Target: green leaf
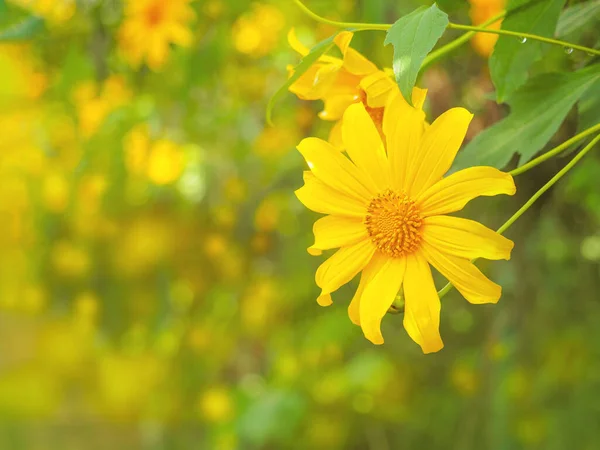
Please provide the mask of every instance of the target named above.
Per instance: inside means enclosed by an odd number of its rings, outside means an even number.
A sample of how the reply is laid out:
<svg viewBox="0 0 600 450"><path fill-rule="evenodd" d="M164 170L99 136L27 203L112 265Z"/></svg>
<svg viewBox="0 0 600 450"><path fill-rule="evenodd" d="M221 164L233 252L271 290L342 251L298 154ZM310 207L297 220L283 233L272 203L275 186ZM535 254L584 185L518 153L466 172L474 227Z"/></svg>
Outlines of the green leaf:
<svg viewBox="0 0 600 450"><path fill-rule="evenodd" d="M475 165L482 165L503 168L510 160L515 152L522 154L518 165L524 164L546 145L557 130L572 107L594 82L600 79L600 65L595 65L574 73L552 73L540 75L532 79L511 96L508 101L512 109L508 116L479 134L460 152L454 164L455 170Z"/></svg>
<svg viewBox="0 0 600 450"><path fill-rule="evenodd" d="M288 78L287 80L270 98L266 108L266 120L268 124L272 126L272 111L276 101L281 95L287 91L289 87L309 69L318 59L322 55L328 51L334 44L333 40L337 34L331 36L315 45L306 56L303 57L298 65L293 70L293 75Z"/></svg>
<svg viewBox="0 0 600 450"><path fill-rule="evenodd" d="M528 40L523 43L518 38L501 35L489 60L489 66L492 79L496 89L498 103L504 102L507 97L526 82L530 66L542 55L542 44L538 41ZM553 35L561 11L566 0L509 0L507 8L511 13L503 20L502 29L539 35L548 37Z"/></svg>
<svg viewBox="0 0 600 450"><path fill-rule="evenodd" d="M600 19L600 0L592 0L587 2L575 5L564 10L559 19L557 26L555 35L558 37L563 37L580 30L586 26L590 22Z"/></svg>
<svg viewBox="0 0 600 450"><path fill-rule="evenodd" d="M44 22L42 18L36 16L32 16L0 32L0 41L10 41L25 40L30 38L37 32L42 29Z"/></svg>
<svg viewBox="0 0 600 450"><path fill-rule="evenodd" d="M578 109L578 132L583 131L595 125L600 123L600 80L598 80L588 90L586 96L581 98L577 105Z"/></svg>
<svg viewBox="0 0 600 450"><path fill-rule="evenodd" d="M430 8L422 7L403 17L394 23L387 33L384 45L392 44L394 48L393 67L396 81L404 98L412 105L412 93L422 62L435 45L444 32L449 22L447 14L440 10L435 3Z"/></svg>

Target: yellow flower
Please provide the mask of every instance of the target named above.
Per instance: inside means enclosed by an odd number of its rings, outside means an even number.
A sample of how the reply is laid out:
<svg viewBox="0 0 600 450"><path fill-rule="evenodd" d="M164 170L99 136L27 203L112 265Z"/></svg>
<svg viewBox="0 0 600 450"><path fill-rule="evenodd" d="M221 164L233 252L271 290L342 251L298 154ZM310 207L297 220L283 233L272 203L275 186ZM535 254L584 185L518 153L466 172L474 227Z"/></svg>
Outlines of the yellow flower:
<svg viewBox="0 0 600 450"><path fill-rule="evenodd" d="M501 12L505 6L506 0L468 0L471 5L470 12L470 16L474 25L480 25ZM472 38L471 43L476 52L486 58L490 56L498 39L498 35L487 33L478 33ZM487 27L491 29L500 29L502 21L501 20Z"/></svg>
<svg viewBox="0 0 600 450"><path fill-rule="evenodd" d="M76 8L76 0L9 0L9 3L11 3L28 10L50 22L56 24L60 24L66 22L75 14Z"/></svg>
<svg viewBox="0 0 600 450"><path fill-rule="evenodd" d="M125 12L126 17L119 31L119 47L123 56L132 67L137 68L145 61L150 68L155 71L159 69L166 63L170 49L171 44L187 47L191 45L193 36L188 27L189 22L194 19L195 13L189 4L192 0L127 0Z"/></svg>
<svg viewBox="0 0 600 450"><path fill-rule="evenodd" d="M300 98L306 100L323 100L325 109L319 113L320 119L339 122L332 128L329 141L336 145L341 146L341 120L346 109L354 103L362 103L381 134L384 109L389 98L398 91L396 83L392 80L390 71L378 69L376 65L349 46L353 33L345 31L340 33L334 38L334 42L342 53L343 59L324 55L303 74L290 86L289 90ZM310 50L304 46L297 38L293 28L288 34L288 40L292 48L304 57Z"/></svg>
<svg viewBox="0 0 600 450"><path fill-rule="evenodd" d="M271 52L277 44L279 40L279 35L284 25L285 18L281 11L273 5L256 3L252 5L252 10L248 13L243 15L237 19L232 28L232 38L234 46L239 52L255 58L264 56Z"/></svg>
<svg viewBox="0 0 600 450"><path fill-rule="evenodd" d="M316 270L316 283L322 290L317 302L323 306L332 304L331 294L362 271L360 284L348 310L351 321L361 326L366 337L376 345L384 342L380 329L381 320L402 288L405 300L404 326L411 338L420 345L425 353L437 351L443 347L439 332L440 301L432 278L429 263L449 280L470 303L496 303L502 288L489 280L469 260L473 258L508 259L514 243L475 221L445 215L460 210L474 197L515 193L515 186L511 176L491 167L472 167L445 177L465 136L472 114L462 108L454 108L444 113L430 125L426 125L424 114L420 109L410 107L399 94L387 106L382 126L386 137L386 146L362 104L351 105L345 113L341 132L347 157L330 144L317 138L306 138L297 146L311 170L304 175L305 185L296 192L297 197L311 210L329 215L318 220L314 225L315 243L309 249L310 254L320 254L323 250L341 248Z"/></svg>

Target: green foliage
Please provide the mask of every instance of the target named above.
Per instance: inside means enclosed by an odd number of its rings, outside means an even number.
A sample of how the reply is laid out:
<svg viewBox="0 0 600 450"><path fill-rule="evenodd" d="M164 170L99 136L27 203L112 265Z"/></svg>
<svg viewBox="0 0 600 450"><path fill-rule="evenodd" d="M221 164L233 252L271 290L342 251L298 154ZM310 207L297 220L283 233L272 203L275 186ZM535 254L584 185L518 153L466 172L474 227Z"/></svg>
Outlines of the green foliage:
<svg viewBox="0 0 600 450"><path fill-rule="evenodd" d="M596 21L600 18L600 0L592 0L587 2L574 5L564 10L561 15L558 22L555 33L557 37L564 37L576 31L578 31Z"/></svg>
<svg viewBox="0 0 600 450"><path fill-rule="evenodd" d="M275 103L279 97L287 91L289 87L309 69L319 58L322 55L331 49L334 44L333 40L336 35L333 35L328 38L320 42L313 47L307 55L303 57L299 64L293 69L293 74L288 79L270 98L266 108L266 120L269 125L272 125L272 111Z"/></svg>
<svg viewBox="0 0 600 450"><path fill-rule="evenodd" d="M578 131L582 131L595 125L600 123L600 80L594 83L589 89L584 97L582 97L578 104Z"/></svg>
<svg viewBox="0 0 600 450"><path fill-rule="evenodd" d="M0 31L0 41L11 41L26 40L31 38L39 31L43 28L44 21L41 17L32 16L4 30Z"/></svg>
<svg viewBox="0 0 600 450"><path fill-rule="evenodd" d="M447 14L440 10L435 3L431 7L418 9L396 21L388 31L385 41L385 45L392 44L394 48L393 67L396 80L402 94L409 104L412 104L412 91L424 59L433 48L444 32L449 22Z"/></svg>
<svg viewBox="0 0 600 450"><path fill-rule="evenodd" d="M531 65L542 55L542 46L540 42L530 40L525 42L510 36L500 36L489 62L492 80L496 88L497 103L502 103L512 93L526 82ZM502 29L545 36L550 36L554 33L559 16L565 0L509 0L507 8L511 13L503 20Z"/></svg>
<svg viewBox="0 0 600 450"><path fill-rule="evenodd" d="M462 168L474 165L483 165L502 168L509 162L515 152L521 153L520 165L525 163L547 144L573 106L595 81L600 80L600 65L595 65L574 73L557 73L543 74L532 79L511 96L508 101L512 111L507 117L488 128L473 139L459 155L455 162L455 168Z"/></svg>

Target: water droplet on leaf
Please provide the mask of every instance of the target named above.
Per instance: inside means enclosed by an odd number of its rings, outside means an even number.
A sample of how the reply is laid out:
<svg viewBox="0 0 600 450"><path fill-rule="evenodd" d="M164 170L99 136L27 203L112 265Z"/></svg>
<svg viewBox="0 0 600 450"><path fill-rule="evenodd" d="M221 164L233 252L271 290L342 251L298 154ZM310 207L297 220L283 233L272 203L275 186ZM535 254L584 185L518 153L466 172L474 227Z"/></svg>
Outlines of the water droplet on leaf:
<svg viewBox="0 0 600 450"><path fill-rule="evenodd" d="M573 53L574 49L570 47L565 47L564 50L567 55L569 55Z"/></svg>
<svg viewBox="0 0 600 450"><path fill-rule="evenodd" d="M521 36L517 39L519 39L519 42L523 44L527 42L527 38L523 36Z"/></svg>

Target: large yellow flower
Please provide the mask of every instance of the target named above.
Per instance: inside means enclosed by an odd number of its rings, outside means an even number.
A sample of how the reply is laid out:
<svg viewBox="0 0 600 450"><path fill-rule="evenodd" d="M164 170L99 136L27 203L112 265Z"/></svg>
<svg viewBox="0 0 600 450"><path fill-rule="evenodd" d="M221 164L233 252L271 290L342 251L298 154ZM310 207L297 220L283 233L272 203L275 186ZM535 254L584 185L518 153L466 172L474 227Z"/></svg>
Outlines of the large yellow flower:
<svg viewBox="0 0 600 450"><path fill-rule="evenodd" d="M349 46L354 33L345 31L340 33L334 38L334 42L343 55L343 59L324 55L303 74L290 86L289 90L303 100L323 100L325 109L318 114L322 120L338 121L331 131L330 141L336 145L341 145L341 120L345 111L351 104L362 103L380 132L382 127L384 108L390 97L398 91L397 84L391 79L391 71L379 70L376 65ZM309 51L297 38L292 28L288 35L288 40L293 49L303 56L307 55Z"/></svg>
<svg viewBox="0 0 600 450"><path fill-rule="evenodd" d="M385 146L365 107L359 103L348 107L343 118L342 137L347 156L325 141L315 138L304 139L298 146L310 169L304 176L305 185L295 192L301 202L311 210L328 215L314 223L315 242L309 249L310 254L319 254L324 250L341 248L316 271L316 283L322 290L317 302L323 306L332 304L331 294L362 271L359 287L348 309L351 320L362 327L365 336L375 344L384 343L379 324L401 289L405 299L404 327L413 340L419 344L425 353L437 351L443 347L439 332L440 302L432 277L429 263L449 280L468 301L476 304L498 302L502 288L486 278L469 260L475 258L508 259L514 243L475 221L445 215L460 210L474 197L515 193L515 186L511 176L492 167L473 167L446 176L465 135L473 114L462 108L454 108L444 113L430 125L426 124L423 111L409 106L399 94L387 105L382 127L386 138Z"/></svg>
<svg viewBox="0 0 600 450"><path fill-rule="evenodd" d="M501 12L505 6L506 0L468 0L471 5L470 12L471 19L474 25L480 25ZM478 54L486 58L490 56L498 39L498 35L487 33L478 33L471 39L471 44ZM490 29L500 29L502 21L500 20L489 26Z"/></svg>
<svg viewBox="0 0 600 450"><path fill-rule="evenodd" d="M184 47L190 46L192 39L192 34L188 27L188 23L196 16L189 4L192 0L128 0L126 5L125 14L126 18L119 31L119 46L124 58L134 67L139 67L144 60L152 70L159 70L165 63L169 53L171 43Z"/></svg>

